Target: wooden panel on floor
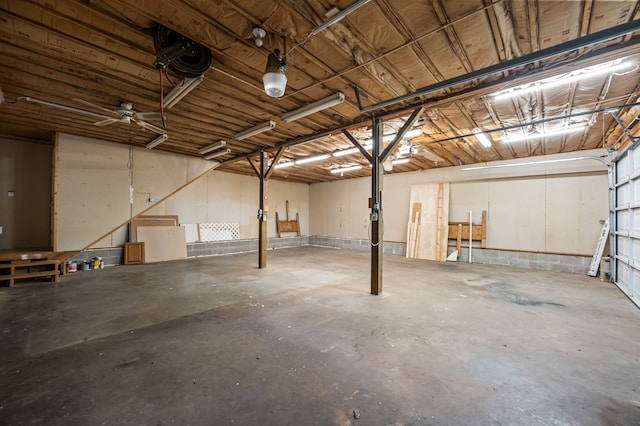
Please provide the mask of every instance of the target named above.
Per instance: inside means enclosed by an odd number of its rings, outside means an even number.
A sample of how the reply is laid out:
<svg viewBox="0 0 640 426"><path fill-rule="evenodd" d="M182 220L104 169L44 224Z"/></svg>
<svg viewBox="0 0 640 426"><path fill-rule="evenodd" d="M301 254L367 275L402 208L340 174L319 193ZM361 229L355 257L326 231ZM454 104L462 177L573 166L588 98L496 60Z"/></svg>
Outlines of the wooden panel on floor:
<svg viewBox="0 0 640 426"><path fill-rule="evenodd" d="M140 264L144 263L145 259L144 242L127 242L124 246L124 264L127 265Z"/></svg>
<svg viewBox="0 0 640 426"><path fill-rule="evenodd" d="M137 231L138 227L144 226L148 227L155 226L179 226L179 220L177 215L145 215L132 219L129 225L129 242L135 242L139 241Z"/></svg>
<svg viewBox="0 0 640 426"><path fill-rule="evenodd" d="M409 248L408 257L429 260L445 261L447 252L449 202L449 183L443 183L433 184L411 185L410 209L413 221L417 216L416 224L410 232L412 239L408 244ZM418 208L420 213L414 212Z"/></svg>
<svg viewBox="0 0 640 426"><path fill-rule="evenodd" d="M406 258L416 258L417 250L417 243L419 236L418 236L420 228L420 215L422 207L422 203L414 203L411 205L410 216L410 221L408 225L408 230L407 243L406 248L407 246Z"/></svg>
<svg viewBox="0 0 640 426"><path fill-rule="evenodd" d="M184 228L179 226L139 226L137 230L139 241L145 243L145 263L149 263L172 260L185 259L187 255L185 233Z"/></svg>

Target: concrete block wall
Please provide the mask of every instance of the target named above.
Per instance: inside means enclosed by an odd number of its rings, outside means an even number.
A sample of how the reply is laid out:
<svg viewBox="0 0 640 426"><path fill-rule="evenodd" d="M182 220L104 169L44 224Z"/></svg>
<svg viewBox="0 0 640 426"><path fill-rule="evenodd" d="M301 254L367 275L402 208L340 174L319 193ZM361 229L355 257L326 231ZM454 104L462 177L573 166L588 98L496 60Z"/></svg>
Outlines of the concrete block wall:
<svg viewBox="0 0 640 426"><path fill-rule="evenodd" d="M510 266L532 269L565 272L583 274L587 274L592 257L588 256L567 255L542 253L511 251L503 250L472 248L472 262L477 263ZM459 257L459 261L468 261L468 248L461 248L461 252ZM454 249L449 247L449 255Z"/></svg>
<svg viewBox="0 0 640 426"><path fill-rule="evenodd" d="M93 249L82 251L77 254L70 259L69 260L75 261L79 264L85 261L90 260L96 257L102 257L104 261L105 266L118 265L124 263L124 251L123 247L112 247L114 248Z"/></svg>
<svg viewBox="0 0 640 426"><path fill-rule="evenodd" d="M582 256L524 252L490 249L472 248L472 262L476 263L509 266L533 269L586 274L592 258L587 256ZM368 240L311 236L309 240L309 245L360 251L368 251L370 247ZM406 252L406 243L398 242L384 242L383 251L386 254L405 256ZM468 249L462 247L459 257L459 261L468 261ZM451 246L448 250L448 254L452 253L454 249Z"/></svg>
<svg viewBox="0 0 640 426"><path fill-rule="evenodd" d="M247 252L258 252L258 239L249 239L247 240L239 240L215 242L191 243L187 244L187 257L211 256ZM299 247L309 245L309 236L298 236L296 237L270 238L267 241L267 249L273 249Z"/></svg>
<svg viewBox="0 0 640 426"><path fill-rule="evenodd" d="M193 257L220 255L247 252L258 252L258 239L249 239L247 240L239 240L215 242L191 243L187 243L187 257ZM95 257L103 257L105 266L119 265L124 263L124 251L123 247L115 247L113 248L93 249L82 251L69 259L80 263L91 259ZM309 236L300 236L298 237L269 238L267 242L268 249L273 249L305 246L309 245Z"/></svg>
<svg viewBox="0 0 640 426"><path fill-rule="evenodd" d="M476 263L509 266L532 269L557 271L582 274L586 274L592 258L588 256L567 255L473 248L472 253L472 262ZM301 236L297 237L269 238L267 244L268 249L299 247L310 245L366 252L370 250L369 240L312 236ZM258 239L253 239L216 242L194 243L187 244L187 257L209 256L258 251ZM123 248L84 250L69 260L80 262L97 257L102 257L106 266L124 264L124 252ZM384 241L382 251L386 254L404 256L406 252L406 243ZM468 248L462 248L458 260L466 262L468 258ZM452 252L453 248L449 246L448 255Z"/></svg>
<svg viewBox="0 0 640 426"><path fill-rule="evenodd" d="M370 242L366 239L359 239L337 238L328 237L310 236L309 239L309 245L321 247L327 247L345 249L360 251L370 251ZM395 255L406 255L406 243L400 242L389 242L385 241L383 244L383 253Z"/></svg>

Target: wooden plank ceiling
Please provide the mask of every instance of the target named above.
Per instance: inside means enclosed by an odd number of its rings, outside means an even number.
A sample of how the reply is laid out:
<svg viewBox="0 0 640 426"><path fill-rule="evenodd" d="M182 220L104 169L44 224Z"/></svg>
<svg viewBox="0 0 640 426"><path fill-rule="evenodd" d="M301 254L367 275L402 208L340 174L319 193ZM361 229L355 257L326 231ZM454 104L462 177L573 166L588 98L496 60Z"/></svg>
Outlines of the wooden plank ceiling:
<svg viewBox="0 0 640 426"><path fill-rule="evenodd" d="M0 0L0 87L5 97L0 109L0 134L27 136L44 132L63 132L143 147L158 135L131 122L94 126L101 118L24 100L29 97L105 115L105 111L80 103L77 98L111 110L128 101L136 112L160 111L160 71L155 68L154 34L160 24L211 49L212 65L205 73L203 82L165 113L168 139L153 149L200 157L198 149L223 139L232 152L215 159L221 162L220 170L254 175L249 159L255 161L263 148L273 162L278 148L287 145L278 161L287 162L319 154L329 154L354 146L342 132L347 129L361 144L370 137L370 120L374 114L385 119L385 133L394 133L417 106L426 107L417 124L422 133L402 141L404 155L394 151L394 159L409 158L409 162L394 165L390 173L478 163L595 148L627 143L611 114L588 112L637 102L640 77L637 66L640 46L636 32L585 47L419 96L365 113L359 108L353 87L360 89L362 108L417 91L430 85L640 19L640 8L636 1L430 0L372 0L313 36L312 31L334 13L355 4L355 0L164 0L83 0ZM272 178L308 183L370 175L368 164L360 152L275 170ZM514 96L495 98L496 92L620 59L631 62L626 68ZM266 95L261 84L268 54L277 47L285 54L288 81L285 95L278 99ZM345 93L345 102L292 122L283 122L280 115L339 92ZM232 135L268 120L276 122L274 129L240 141ZM559 130L584 126L569 134L532 138L518 142L503 142L506 137ZM496 130L511 126L508 130L490 132L491 147L485 147L471 134L473 129ZM165 95L182 79L169 70L162 76ZM638 115L636 106L614 109L628 124ZM255 45L252 30L256 25L267 31L261 47ZM354 172L330 173L333 168L362 165ZM530 122L568 115L575 116L534 125Z"/></svg>

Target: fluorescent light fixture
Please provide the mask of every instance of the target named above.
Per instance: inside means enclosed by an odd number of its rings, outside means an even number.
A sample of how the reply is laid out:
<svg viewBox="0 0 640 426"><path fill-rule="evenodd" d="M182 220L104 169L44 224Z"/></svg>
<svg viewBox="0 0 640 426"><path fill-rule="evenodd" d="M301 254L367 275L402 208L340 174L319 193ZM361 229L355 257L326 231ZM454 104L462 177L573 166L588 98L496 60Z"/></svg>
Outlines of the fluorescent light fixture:
<svg viewBox="0 0 640 426"><path fill-rule="evenodd" d="M538 90L548 89L576 81L582 79L616 71L629 67L632 63L629 61L623 61L619 60L610 61L603 64L585 68L570 72L562 76L558 76L545 79L508 89L502 90L494 94L494 98L497 100L509 97L529 93Z"/></svg>
<svg viewBox="0 0 640 426"><path fill-rule="evenodd" d="M228 148L222 150L214 152L204 157L205 160L210 160L217 157L230 153L232 151Z"/></svg>
<svg viewBox="0 0 640 426"><path fill-rule="evenodd" d="M333 155L335 157L339 157L348 155L353 154L359 152L359 149L355 147L351 148L350 148L334 152Z"/></svg>
<svg viewBox="0 0 640 426"><path fill-rule="evenodd" d="M473 127L472 132L476 138L482 145L483 147L488 148L492 146L490 141L485 133L479 128L474 128Z"/></svg>
<svg viewBox="0 0 640 426"><path fill-rule="evenodd" d="M410 162L410 159L408 158L400 158L402 159L397 159L392 161L392 163L393 165L406 164Z"/></svg>
<svg viewBox="0 0 640 426"><path fill-rule="evenodd" d="M492 165L488 164L483 166L478 166L461 168L460 170L465 171L485 169L498 168L506 168L510 167L523 166L543 164L565 162L590 159L594 159L594 157L575 157L573 158L567 158L551 160L545 160L526 162L503 164Z"/></svg>
<svg viewBox="0 0 640 426"><path fill-rule="evenodd" d="M571 133L583 130L587 126L576 126L578 127L573 127L556 131L538 133L534 133L526 135L522 135L510 137L506 137L502 139L502 142L507 143L536 139L544 137L562 135L562 134Z"/></svg>
<svg viewBox="0 0 640 426"><path fill-rule="evenodd" d="M334 174L342 173L346 172L355 171L361 169L362 167L361 165L357 165L355 166L345 167L333 169L330 172Z"/></svg>
<svg viewBox="0 0 640 426"><path fill-rule="evenodd" d="M320 154L322 155L317 155L312 157L308 157L297 160L295 162L296 165L305 164L307 163L319 161L329 158L331 156L328 154Z"/></svg>
<svg viewBox="0 0 640 426"><path fill-rule="evenodd" d="M164 108L169 109L175 105L185 96L202 82L204 78L204 74L194 78L186 78L180 83L173 88L164 98Z"/></svg>
<svg viewBox="0 0 640 426"><path fill-rule="evenodd" d="M316 27L312 30L310 35L315 35L344 18L346 16L367 3L371 0L360 0L355 3L339 12L320 25Z"/></svg>
<svg viewBox="0 0 640 426"><path fill-rule="evenodd" d="M213 151L221 148L225 146L227 142L223 140L219 140L219 141L199 149L198 152L200 154L205 154L211 151Z"/></svg>
<svg viewBox="0 0 640 426"><path fill-rule="evenodd" d="M157 146L165 141L169 138L169 135L165 134L163 134L158 137L152 141L146 144L145 146L147 149L151 149Z"/></svg>
<svg viewBox="0 0 640 426"><path fill-rule="evenodd" d="M383 139L383 142L387 142L391 141L395 138L396 134L390 134L388 135L384 135L382 139ZM373 142L373 139L371 138L365 140L365 145L370 146L372 146Z"/></svg>
<svg viewBox="0 0 640 426"><path fill-rule="evenodd" d="M312 103L292 111L282 114L281 119L285 122L291 122L306 116L334 106L341 103L345 100L345 96L342 91L328 97Z"/></svg>
<svg viewBox="0 0 640 426"><path fill-rule="evenodd" d="M406 138L410 138L419 136L423 134L423 133L422 129L411 129L406 132L404 136Z"/></svg>
<svg viewBox="0 0 640 426"><path fill-rule="evenodd" d="M274 128L276 124L274 121L270 120L270 121L265 122L258 125L236 134L232 137L236 140L242 140L247 138L269 130Z"/></svg>
<svg viewBox="0 0 640 426"><path fill-rule="evenodd" d="M284 162L276 164L273 168L278 169L290 167L295 165L295 162L293 161L287 161L289 162Z"/></svg>
<svg viewBox="0 0 640 426"><path fill-rule="evenodd" d="M414 129L407 131L404 136L405 139L415 137L420 135L424 132L420 129ZM396 138L397 134L398 133L395 133L391 134L383 135L383 142L388 142L392 141ZM372 145L373 143L373 139L366 139L365 142L366 145Z"/></svg>

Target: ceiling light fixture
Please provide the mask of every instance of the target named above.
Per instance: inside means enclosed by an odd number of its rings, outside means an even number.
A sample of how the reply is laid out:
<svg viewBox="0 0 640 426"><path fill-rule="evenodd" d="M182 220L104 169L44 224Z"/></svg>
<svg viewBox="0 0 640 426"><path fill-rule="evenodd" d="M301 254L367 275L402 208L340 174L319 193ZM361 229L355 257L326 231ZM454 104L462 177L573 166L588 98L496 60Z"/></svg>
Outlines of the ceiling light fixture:
<svg viewBox="0 0 640 426"><path fill-rule="evenodd" d="M345 172L355 171L361 169L362 167L361 165L357 165L355 166L345 167L333 169L330 171L332 174L336 174L340 173L341 174Z"/></svg>
<svg viewBox="0 0 640 426"><path fill-rule="evenodd" d="M164 98L164 108L169 109L178 103L185 96L202 82L204 78L204 74L194 78L185 78L168 93Z"/></svg>
<svg viewBox="0 0 640 426"><path fill-rule="evenodd" d="M157 146L165 141L169 138L169 135L165 134L163 134L158 137L145 145L145 148L150 149L151 149Z"/></svg>
<svg viewBox="0 0 640 426"><path fill-rule="evenodd" d="M359 149L355 147L351 148L350 148L333 152L333 156L335 157L339 157L348 155L359 152Z"/></svg>
<svg viewBox="0 0 640 426"><path fill-rule="evenodd" d="M295 165L295 162L293 161L289 161L285 162L279 163L274 166L275 169L278 169L290 167Z"/></svg>
<svg viewBox="0 0 640 426"><path fill-rule="evenodd" d="M214 143L199 149L198 152L200 154L205 154L211 151L213 151L221 148L225 146L227 141L221 140Z"/></svg>
<svg viewBox="0 0 640 426"><path fill-rule="evenodd" d="M544 164L566 162L581 160L594 159L598 159L598 157L575 157L571 158L567 158L548 160L535 161L504 164L499 164L495 165L487 164L483 166L466 167L459 170L463 171L467 171L484 169L501 168L506 168L510 167L523 166Z"/></svg>
<svg viewBox="0 0 640 426"><path fill-rule="evenodd" d="M228 148L222 150L214 152L204 157L205 160L210 160L217 157L230 153L232 151Z"/></svg>
<svg viewBox="0 0 640 426"><path fill-rule="evenodd" d="M419 136L423 134L423 133L422 129L412 129L410 130L409 130L405 133L404 138L411 138Z"/></svg>
<svg viewBox="0 0 640 426"><path fill-rule="evenodd" d="M242 140L258 134L269 130L274 128L276 124L274 121L270 120L270 121L265 122L258 125L236 134L232 137L236 140Z"/></svg>
<svg viewBox="0 0 640 426"><path fill-rule="evenodd" d="M588 67L570 72L561 76L557 76L537 81L523 85L499 91L493 95L496 100L502 99L518 95L526 94L534 91L547 89L597 75L604 74L620 70L630 66L632 62L618 59L594 66Z"/></svg>
<svg viewBox="0 0 640 426"><path fill-rule="evenodd" d="M320 25L316 27L311 31L311 36L315 35L344 18L346 16L367 3L371 0L360 0L336 14Z"/></svg>
<svg viewBox="0 0 640 426"><path fill-rule="evenodd" d="M529 140L552 136L555 136L579 131L584 130L586 126L585 125L581 126L573 127L556 131L536 133L529 134L509 137L502 138L502 142L509 143Z"/></svg>
<svg viewBox="0 0 640 426"><path fill-rule="evenodd" d="M413 138L421 135L424 132L420 129L413 129L408 131L407 131L404 136L405 139L409 138ZM398 133L393 133L391 134L383 135L383 142L388 142L392 141L396 138L397 134ZM372 139L366 139L365 142L366 145L372 145L373 141Z"/></svg>
<svg viewBox="0 0 640 426"><path fill-rule="evenodd" d="M341 91L333 95L304 106L295 110L282 114L281 119L285 122L291 122L306 116L334 106L341 103L345 100L345 96Z"/></svg>
<svg viewBox="0 0 640 426"><path fill-rule="evenodd" d="M254 41L257 47L261 47L263 44L263 38L266 37L266 31L262 28L257 26L255 27L254 27L252 31L252 35L255 37Z"/></svg>
<svg viewBox="0 0 640 426"><path fill-rule="evenodd" d="M392 162L393 165L406 164L410 162L410 159L408 158L402 158L394 160Z"/></svg>
<svg viewBox="0 0 640 426"><path fill-rule="evenodd" d="M283 96L286 88L287 78L285 74L286 69L286 65L281 56L279 49L276 49L268 55L267 64L263 78L263 82L265 91L268 96L279 98Z"/></svg>
<svg viewBox="0 0 640 426"><path fill-rule="evenodd" d="M295 161L296 166L297 165L309 163L323 160L328 158L331 156L328 154L320 154L322 155L318 155L310 157L303 158Z"/></svg>
<svg viewBox="0 0 640 426"><path fill-rule="evenodd" d="M492 146L491 142L485 133L479 128L474 128L473 127L472 132L476 138L482 145L483 147L488 148Z"/></svg>

